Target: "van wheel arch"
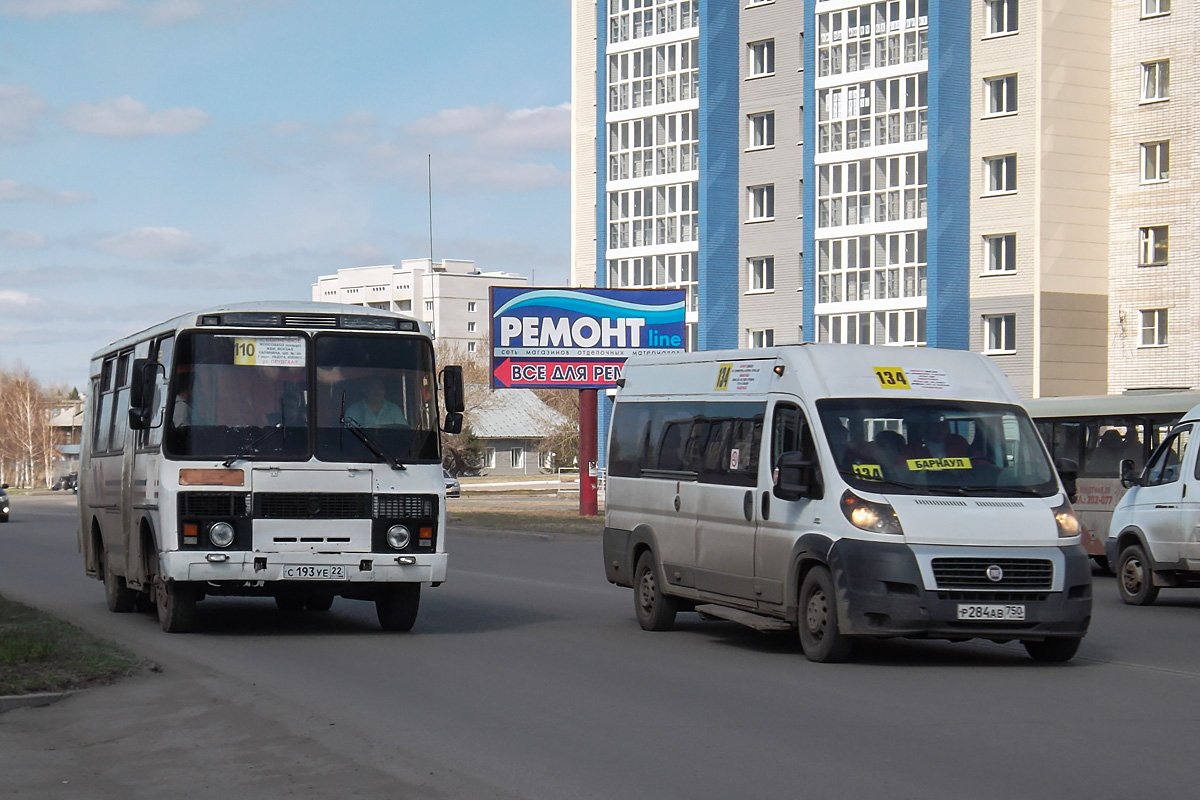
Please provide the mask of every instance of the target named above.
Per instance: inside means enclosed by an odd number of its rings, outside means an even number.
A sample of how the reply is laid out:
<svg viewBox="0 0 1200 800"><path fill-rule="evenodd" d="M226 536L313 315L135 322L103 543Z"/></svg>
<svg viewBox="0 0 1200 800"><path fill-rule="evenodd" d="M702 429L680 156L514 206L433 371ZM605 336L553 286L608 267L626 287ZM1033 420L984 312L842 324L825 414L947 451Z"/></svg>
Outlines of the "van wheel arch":
<svg viewBox="0 0 1200 800"><path fill-rule="evenodd" d="M633 529L630 539L629 562L630 575L635 568L638 560L644 552L650 552L657 563L658 559L657 553L658 551L656 537L653 530L648 525L640 524Z"/></svg>
<svg viewBox="0 0 1200 800"><path fill-rule="evenodd" d="M785 617L787 621L795 623L799 621L799 598L800 588L809 571L815 566L820 565L832 570L830 563L830 555L834 542L827 537L817 534L805 534L797 541L792 554L792 574L785 587L787 594L785 598Z"/></svg>

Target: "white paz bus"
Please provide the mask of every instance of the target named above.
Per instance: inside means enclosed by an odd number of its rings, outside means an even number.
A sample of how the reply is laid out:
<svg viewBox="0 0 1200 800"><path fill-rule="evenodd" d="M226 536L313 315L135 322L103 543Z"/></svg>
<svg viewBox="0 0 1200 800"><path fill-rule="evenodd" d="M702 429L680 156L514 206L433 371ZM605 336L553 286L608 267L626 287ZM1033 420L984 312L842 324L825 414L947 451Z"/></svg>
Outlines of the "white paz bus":
<svg viewBox="0 0 1200 800"><path fill-rule="evenodd" d="M626 363L614 406L609 444L604 556L610 582L633 588L637 620L646 630L666 630L683 609L764 629L796 629L805 654L814 661L844 660L859 637L1018 640L1035 660L1060 661L1072 658L1091 621L1091 572L1072 507L1041 439L1006 377L988 358L964 351L818 344L770 348L633 357Z"/></svg>
<svg viewBox="0 0 1200 800"><path fill-rule="evenodd" d="M328 610L335 597L374 601L382 628L408 631L417 617L421 584L437 586L446 579L445 506L439 432L459 433L463 403L461 367L445 367L440 376L445 417L440 417L434 347L424 322L375 309L320 303L255 303L224 306L180 316L111 344L93 355L79 475L80 545L87 574L103 581L109 610L123 612L153 601L164 631L181 632L193 628L197 602L209 596L272 596L282 610Z"/></svg>

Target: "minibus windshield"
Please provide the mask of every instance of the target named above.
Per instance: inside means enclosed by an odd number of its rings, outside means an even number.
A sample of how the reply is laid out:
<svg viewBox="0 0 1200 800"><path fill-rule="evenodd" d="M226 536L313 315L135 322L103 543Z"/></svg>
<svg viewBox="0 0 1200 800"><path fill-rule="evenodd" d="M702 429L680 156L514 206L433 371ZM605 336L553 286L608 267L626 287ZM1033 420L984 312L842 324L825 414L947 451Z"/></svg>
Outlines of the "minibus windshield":
<svg viewBox="0 0 1200 800"><path fill-rule="evenodd" d="M867 491L892 493L993 496L1054 495L1059 488L1038 433L1024 411L1014 405L928 399L860 398L820 400L817 404L822 426L838 469L851 486Z"/></svg>

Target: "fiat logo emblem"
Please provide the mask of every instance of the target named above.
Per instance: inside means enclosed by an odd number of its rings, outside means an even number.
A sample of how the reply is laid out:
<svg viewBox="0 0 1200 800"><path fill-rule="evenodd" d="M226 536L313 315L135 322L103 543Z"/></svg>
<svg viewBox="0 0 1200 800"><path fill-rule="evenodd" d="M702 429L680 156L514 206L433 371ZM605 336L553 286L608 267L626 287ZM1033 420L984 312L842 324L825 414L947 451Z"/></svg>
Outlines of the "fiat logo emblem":
<svg viewBox="0 0 1200 800"><path fill-rule="evenodd" d="M1004 576L1004 570L998 565L993 564L986 568L986 575L989 580L995 583L1000 582Z"/></svg>

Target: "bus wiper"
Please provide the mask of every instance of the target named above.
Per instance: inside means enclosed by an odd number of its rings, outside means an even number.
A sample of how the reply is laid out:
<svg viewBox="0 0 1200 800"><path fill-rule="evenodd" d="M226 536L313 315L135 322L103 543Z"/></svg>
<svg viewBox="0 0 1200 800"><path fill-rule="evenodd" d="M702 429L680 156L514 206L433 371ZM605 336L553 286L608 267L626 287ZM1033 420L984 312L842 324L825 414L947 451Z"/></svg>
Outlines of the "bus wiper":
<svg viewBox="0 0 1200 800"><path fill-rule="evenodd" d="M389 465L394 470L406 470L405 466L395 457L389 454L370 437L356 420L347 417L343 414L339 420L342 425L347 428L367 447L369 451Z"/></svg>
<svg viewBox="0 0 1200 800"><path fill-rule="evenodd" d="M926 489L927 487L907 483L885 478L876 478L864 476L847 470L838 470L845 477L855 478L871 484L888 484L897 487L918 491Z"/></svg>
<svg viewBox="0 0 1200 800"><path fill-rule="evenodd" d="M236 454L228 458L223 462L223 466L227 468L231 467L233 463L256 449L260 444L277 431L283 428L282 422L271 427Z"/></svg>

